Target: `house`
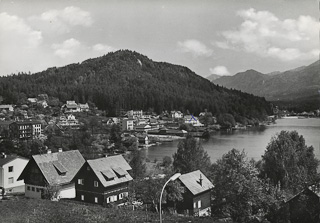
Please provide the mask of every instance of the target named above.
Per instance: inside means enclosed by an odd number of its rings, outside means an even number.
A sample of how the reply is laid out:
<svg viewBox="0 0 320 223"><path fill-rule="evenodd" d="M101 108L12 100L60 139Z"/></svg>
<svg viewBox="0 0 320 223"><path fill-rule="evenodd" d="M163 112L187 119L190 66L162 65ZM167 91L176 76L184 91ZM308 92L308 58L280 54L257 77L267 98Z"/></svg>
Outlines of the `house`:
<svg viewBox="0 0 320 223"><path fill-rule="evenodd" d="M33 155L31 159L26 166L18 179L19 180L24 180L25 184L25 196L33 198L42 198L46 191L50 189L50 187L56 188L54 195L57 198L74 198L76 194L75 189L75 184L71 181L86 161L84 159L78 150L67 151L63 152L61 149L56 153L52 153L49 149L47 154Z"/></svg>
<svg viewBox="0 0 320 223"><path fill-rule="evenodd" d="M37 104L43 107L44 108L48 107L47 101L43 100L39 100L38 102L37 100Z"/></svg>
<svg viewBox="0 0 320 223"><path fill-rule="evenodd" d="M0 105L0 111L5 110L11 112L15 111L14 110L14 109L13 105Z"/></svg>
<svg viewBox="0 0 320 223"><path fill-rule="evenodd" d="M192 115L187 115L184 117L185 123L190 124L192 124L194 126L204 126L199 120L198 118Z"/></svg>
<svg viewBox="0 0 320 223"><path fill-rule="evenodd" d="M122 131L129 131L134 130L134 120L132 119L123 119L122 121L121 128L122 126Z"/></svg>
<svg viewBox="0 0 320 223"><path fill-rule="evenodd" d="M141 110L131 110L127 111L127 116L131 118L141 118L143 115L143 111Z"/></svg>
<svg viewBox="0 0 320 223"><path fill-rule="evenodd" d="M65 105L62 106L62 110L66 113L80 112L80 108L76 102L74 101L67 101Z"/></svg>
<svg viewBox="0 0 320 223"><path fill-rule="evenodd" d="M88 104L86 104L88 103L82 104L78 103L80 104L78 105L80 109L80 112L88 112L90 109Z"/></svg>
<svg viewBox="0 0 320 223"><path fill-rule="evenodd" d="M147 131L151 130L151 126L147 124L139 124L141 125L137 125L135 128L136 131L139 132L149 132Z"/></svg>
<svg viewBox="0 0 320 223"><path fill-rule="evenodd" d="M26 158L15 155L7 155L3 153L0 156L0 187L4 188L6 193L11 193L24 192L25 190L25 185L23 180L18 180L18 178L28 162L28 159Z"/></svg>
<svg viewBox="0 0 320 223"><path fill-rule="evenodd" d="M183 195L183 200L176 205L178 213L186 213L190 215L201 216L210 215L211 209L211 191L214 186L203 173L199 170L181 175L178 179L183 189L182 197Z"/></svg>
<svg viewBox="0 0 320 223"><path fill-rule="evenodd" d="M171 117L175 119L178 119L183 118L183 113L179 111L171 111Z"/></svg>
<svg viewBox="0 0 320 223"><path fill-rule="evenodd" d="M42 129L40 121L18 121L11 123L9 126L10 135L15 138L20 139L32 139L36 137L41 134Z"/></svg>
<svg viewBox="0 0 320 223"><path fill-rule="evenodd" d="M78 120L77 120L73 114L70 114L66 116L60 116L60 118L58 122L57 123L58 126L61 127L67 128L78 129L80 125Z"/></svg>
<svg viewBox="0 0 320 223"><path fill-rule="evenodd" d="M320 184L307 187L297 194L285 202L283 206L279 211L278 215L283 217L283 222L300 223L316 223L320 222Z"/></svg>
<svg viewBox="0 0 320 223"><path fill-rule="evenodd" d="M37 98L28 98L27 100L31 103L37 103L38 99L37 101Z"/></svg>
<svg viewBox="0 0 320 223"><path fill-rule="evenodd" d="M102 205L111 204L119 204L124 203L124 198L128 196L129 191L128 189L128 185L133 179L128 172L132 168L121 155L107 157L91 160L87 160L76 175L73 180L75 182L76 190L76 200L90 203L94 203Z"/></svg>

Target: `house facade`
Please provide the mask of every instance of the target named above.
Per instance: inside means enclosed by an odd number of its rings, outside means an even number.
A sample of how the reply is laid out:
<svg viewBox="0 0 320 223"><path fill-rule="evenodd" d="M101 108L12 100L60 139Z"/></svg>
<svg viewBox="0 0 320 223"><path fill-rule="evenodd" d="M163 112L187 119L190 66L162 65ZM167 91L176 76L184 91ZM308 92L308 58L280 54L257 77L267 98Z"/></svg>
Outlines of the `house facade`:
<svg viewBox="0 0 320 223"><path fill-rule="evenodd" d="M0 105L0 111L5 110L11 112L15 111L14 110L14 109L13 105Z"/></svg>
<svg viewBox="0 0 320 223"><path fill-rule="evenodd" d="M178 213L183 213L196 216L205 216L210 215L211 209L211 191L214 186L203 173L199 170L185 174L181 175L178 179L183 189L182 197L183 195L183 200L176 205Z"/></svg>
<svg viewBox="0 0 320 223"><path fill-rule="evenodd" d="M183 113L179 111L171 111L171 117L175 119L178 119L183 118Z"/></svg>
<svg viewBox="0 0 320 223"><path fill-rule="evenodd" d="M125 197L127 197L129 192L128 187L129 183L133 180L128 171L132 170L130 166L122 156L123 155L117 155L93 160L89 160L82 166L80 170L75 176L73 180L75 182L76 194L76 200L85 202L98 204L103 205L120 204L125 202Z"/></svg>
<svg viewBox="0 0 320 223"><path fill-rule="evenodd" d="M143 114L143 111L141 110L131 110L127 111L127 116L133 118L142 118Z"/></svg>
<svg viewBox="0 0 320 223"><path fill-rule="evenodd" d="M123 119L121 124L122 130L123 131L129 131L134 130L134 120L132 119Z"/></svg>
<svg viewBox="0 0 320 223"><path fill-rule="evenodd" d="M6 193L10 193L23 192L25 191L25 185L23 180L18 180L18 178L23 170L27 164L29 160L26 158L14 155L7 155L3 153L0 156L0 187L4 188Z"/></svg>
<svg viewBox="0 0 320 223"><path fill-rule="evenodd" d="M56 153L51 153L50 151L46 154L34 155L28 163L21 174L18 180L24 180L25 184L25 196L33 198L42 198L46 191L51 188L55 188L54 196L59 199L62 198L74 198L76 193L75 192L75 186L72 180L73 178L85 162L84 158L82 156L78 150L67 151L63 152L60 150Z"/></svg>
<svg viewBox="0 0 320 223"><path fill-rule="evenodd" d="M10 135L15 138L20 139L31 139L40 135L42 130L41 123L40 121L17 121L19 122L14 122L9 125L9 127Z"/></svg>

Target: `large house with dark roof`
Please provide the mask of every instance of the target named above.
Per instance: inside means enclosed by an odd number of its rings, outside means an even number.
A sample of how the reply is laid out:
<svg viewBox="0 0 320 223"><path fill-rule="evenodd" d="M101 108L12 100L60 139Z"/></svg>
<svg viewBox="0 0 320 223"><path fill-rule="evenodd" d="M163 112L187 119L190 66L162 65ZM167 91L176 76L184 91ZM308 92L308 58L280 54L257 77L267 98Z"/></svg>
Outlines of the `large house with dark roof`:
<svg viewBox="0 0 320 223"><path fill-rule="evenodd" d="M20 121L14 122L9 125L10 135L15 138L20 139L32 139L35 137L39 136L41 133L42 129L41 125L42 125L40 121L32 121L26 120L28 121Z"/></svg>
<svg viewBox="0 0 320 223"><path fill-rule="evenodd" d="M50 153L37 155L33 155L31 159L28 163L18 179L19 180L24 180L25 184L25 196L35 198L42 198L44 194L48 188L53 187L57 188L55 196L58 198L74 198L76 193L75 192L75 185L72 180L76 174L86 161L82 156L78 150L67 151L63 152L60 150L56 153Z"/></svg>
<svg viewBox="0 0 320 223"><path fill-rule="evenodd" d="M76 189L76 200L103 205L111 204L117 204L124 203L124 198L128 196L128 185L133 179L128 172L132 168L121 155L107 157L91 160L87 160L85 164L81 168L74 178L75 185Z"/></svg>
<svg viewBox="0 0 320 223"><path fill-rule="evenodd" d="M185 213L190 215L201 216L210 215L211 207L211 191L214 186L203 173L199 170L184 174L178 178L180 182L183 189L182 197L183 195L183 200L176 205L178 213Z"/></svg>
<svg viewBox="0 0 320 223"><path fill-rule="evenodd" d="M19 192L24 192L25 190L25 185L23 180L18 180L18 178L28 162L28 159L20 156L14 155L7 155L3 153L0 156L0 187L5 189L6 194L7 193L14 192L12 193Z"/></svg>

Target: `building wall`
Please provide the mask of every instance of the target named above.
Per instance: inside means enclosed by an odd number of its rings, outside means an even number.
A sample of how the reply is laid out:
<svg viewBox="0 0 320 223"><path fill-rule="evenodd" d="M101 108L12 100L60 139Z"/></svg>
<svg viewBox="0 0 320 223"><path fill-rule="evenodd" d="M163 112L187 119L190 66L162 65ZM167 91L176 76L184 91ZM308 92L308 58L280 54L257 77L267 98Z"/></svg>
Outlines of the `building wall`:
<svg viewBox="0 0 320 223"><path fill-rule="evenodd" d="M117 195L117 202L113 202L116 204L122 203L124 199L119 199L119 194L121 193L128 192L128 182L108 187L107 188L103 186L95 174L87 163L85 163L75 177L74 180L76 191L76 200L90 203L94 203L102 205L107 198L111 196ZM94 181L98 181L98 187L94 187ZM78 179L83 179L83 185L79 183Z"/></svg>
<svg viewBox="0 0 320 223"><path fill-rule="evenodd" d="M21 180L17 181L18 178L27 164L28 162L28 160L19 158L17 158L4 165L3 166L3 187L7 190L11 189L13 193L15 187L19 187L24 186L24 180ZM9 167L13 166L13 171L11 172L9 172ZM13 178L13 183L11 183L9 182L9 178Z"/></svg>
<svg viewBox="0 0 320 223"><path fill-rule="evenodd" d="M202 193L198 195L193 198L193 211L194 215L202 216L207 214L206 213L206 212L211 211L211 191L207 191L207 192ZM200 209L198 206L198 202L201 201L201 205ZM195 209L195 205L194 207L195 203L196 204L196 208Z"/></svg>
<svg viewBox="0 0 320 223"><path fill-rule="evenodd" d="M3 171L4 171L2 167L0 167L0 187L3 187Z"/></svg>
<svg viewBox="0 0 320 223"><path fill-rule="evenodd" d="M31 198L41 199L42 197L42 195L45 189L45 187L36 185L29 184L25 184L25 196Z"/></svg>
<svg viewBox="0 0 320 223"><path fill-rule="evenodd" d="M75 198L76 196L75 185L76 184L72 182L72 183L61 186L60 190L59 191L58 196L61 198Z"/></svg>

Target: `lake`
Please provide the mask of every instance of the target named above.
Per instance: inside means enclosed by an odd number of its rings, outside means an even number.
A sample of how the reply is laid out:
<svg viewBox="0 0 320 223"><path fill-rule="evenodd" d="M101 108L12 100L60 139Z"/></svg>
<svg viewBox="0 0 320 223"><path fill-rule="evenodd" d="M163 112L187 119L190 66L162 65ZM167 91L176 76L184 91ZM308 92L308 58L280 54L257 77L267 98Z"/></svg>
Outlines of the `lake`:
<svg viewBox="0 0 320 223"><path fill-rule="evenodd" d="M296 130L301 135L303 135L307 146L314 146L314 151L318 159L320 159L320 118L313 118L299 119L295 117L288 117L286 118L276 120L276 124L265 126L255 127L245 130L236 130L231 132L219 131L211 134L211 136L209 140L199 139L203 147L207 152L213 162L222 157L222 155L226 153L233 148L240 150L244 149L248 157L257 160L261 159L261 155L263 155L266 148L272 137L274 136L282 130L286 130L291 131ZM156 159L161 161L163 157L168 156L172 157L173 154L177 151L177 147L179 140L176 140L172 142L168 142L155 146L150 147L147 149L143 150L148 158L152 161Z"/></svg>

